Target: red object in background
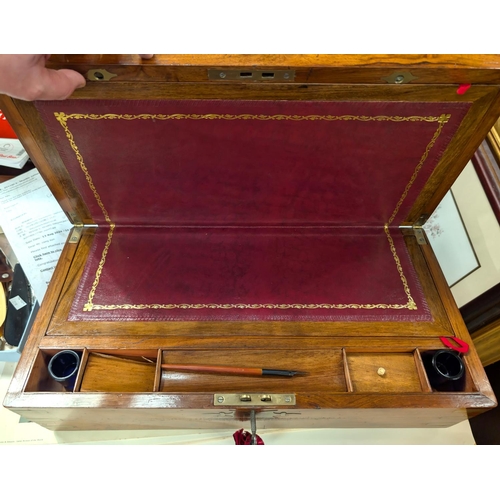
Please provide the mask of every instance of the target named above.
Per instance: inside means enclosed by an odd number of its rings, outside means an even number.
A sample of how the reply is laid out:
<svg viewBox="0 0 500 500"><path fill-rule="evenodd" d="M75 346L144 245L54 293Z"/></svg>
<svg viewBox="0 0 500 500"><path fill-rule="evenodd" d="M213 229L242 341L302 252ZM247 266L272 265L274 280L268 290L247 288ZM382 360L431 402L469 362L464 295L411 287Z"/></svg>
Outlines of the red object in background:
<svg viewBox="0 0 500 500"><path fill-rule="evenodd" d="M1 110L0 111L0 138L10 138L17 139L17 136L12 128L8 122L5 116Z"/></svg>

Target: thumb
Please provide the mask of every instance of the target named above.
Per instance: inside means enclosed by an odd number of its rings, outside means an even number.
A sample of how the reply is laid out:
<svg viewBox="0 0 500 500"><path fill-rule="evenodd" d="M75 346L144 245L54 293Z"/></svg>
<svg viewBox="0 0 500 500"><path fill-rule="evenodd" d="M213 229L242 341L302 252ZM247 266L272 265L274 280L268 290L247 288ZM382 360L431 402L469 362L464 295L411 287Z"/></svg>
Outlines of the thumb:
<svg viewBox="0 0 500 500"><path fill-rule="evenodd" d="M85 78L76 71L68 69L55 70L51 69L46 69L43 71L42 82L42 90L37 98L40 100L62 100L67 98L73 93L75 89L84 87L86 84Z"/></svg>

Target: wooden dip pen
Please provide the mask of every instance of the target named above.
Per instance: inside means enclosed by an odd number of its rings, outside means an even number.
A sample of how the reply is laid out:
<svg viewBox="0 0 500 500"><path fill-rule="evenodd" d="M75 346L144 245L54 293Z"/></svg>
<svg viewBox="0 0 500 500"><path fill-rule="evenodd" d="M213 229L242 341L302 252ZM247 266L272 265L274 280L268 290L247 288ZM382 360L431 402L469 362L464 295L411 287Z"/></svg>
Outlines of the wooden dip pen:
<svg viewBox="0 0 500 500"><path fill-rule="evenodd" d="M286 370L258 368L210 365L169 364L161 364L161 368L170 371L196 372L201 373L246 376L273 376L292 377L297 375L302 376L307 374L306 372Z"/></svg>

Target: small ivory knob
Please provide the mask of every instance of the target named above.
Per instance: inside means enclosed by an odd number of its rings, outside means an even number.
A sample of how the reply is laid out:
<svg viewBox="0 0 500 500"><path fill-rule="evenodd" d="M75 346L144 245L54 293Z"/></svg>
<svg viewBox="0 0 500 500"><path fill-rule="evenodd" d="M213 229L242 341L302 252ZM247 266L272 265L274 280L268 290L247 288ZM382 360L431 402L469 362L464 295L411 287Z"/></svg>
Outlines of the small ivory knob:
<svg viewBox="0 0 500 500"><path fill-rule="evenodd" d="M385 375L386 371L383 367L379 367L381 368L378 368L377 373L381 377Z"/></svg>

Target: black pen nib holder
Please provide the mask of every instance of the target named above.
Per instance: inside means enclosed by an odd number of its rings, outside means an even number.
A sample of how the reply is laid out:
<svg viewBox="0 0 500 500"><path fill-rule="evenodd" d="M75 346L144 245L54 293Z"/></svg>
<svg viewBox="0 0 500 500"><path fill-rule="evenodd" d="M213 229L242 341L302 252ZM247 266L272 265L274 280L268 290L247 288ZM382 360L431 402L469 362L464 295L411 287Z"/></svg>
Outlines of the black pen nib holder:
<svg viewBox="0 0 500 500"><path fill-rule="evenodd" d="M462 391L465 385L465 366L462 357L455 351L448 349L433 351L422 353L422 359L427 375L431 387L437 391L451 392Z"/></svg>

